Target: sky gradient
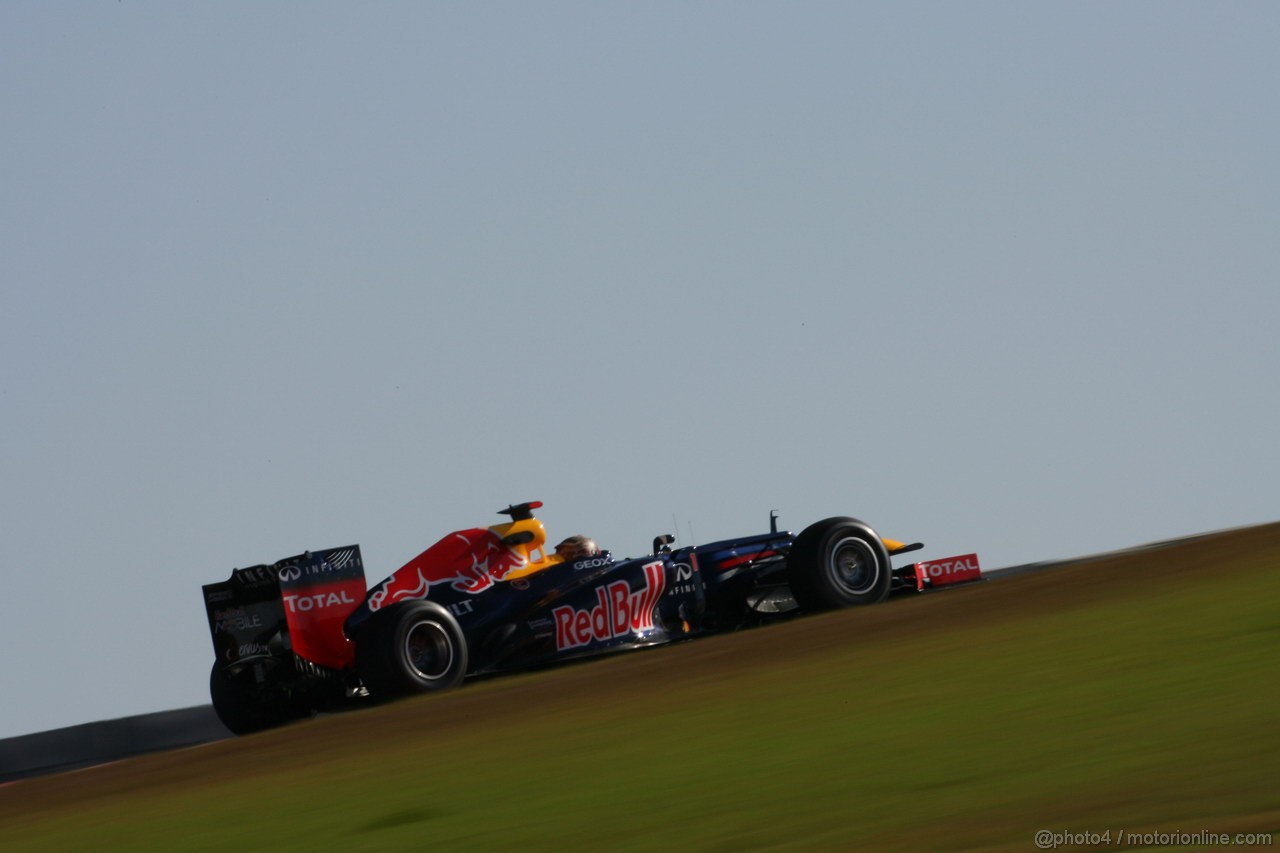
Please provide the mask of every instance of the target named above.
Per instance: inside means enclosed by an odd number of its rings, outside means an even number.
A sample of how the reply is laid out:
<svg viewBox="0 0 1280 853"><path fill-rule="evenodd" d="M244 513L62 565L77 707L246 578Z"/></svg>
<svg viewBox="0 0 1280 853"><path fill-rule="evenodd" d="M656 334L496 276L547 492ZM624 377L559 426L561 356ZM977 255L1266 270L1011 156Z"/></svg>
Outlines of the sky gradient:
<svg viewBox="0 0 1280 853"><path fill-rule="evenodd" d="M585 532L619 555L641 554L659 532L690 542L765 531L772 508L792 530L831 515L857 515L891 537L926 542L925 558L977 551L989 569L1277 519L1280 316L1280 112L1276 108L1280 6L1266 2L878 3L17 3L0 4L0 517L7 555L0 652L15 698L0 709L0 737L205 702L212 654L199 587L242 567L313 549L360 543L372 584L450 530L493 523L507 503L540 498L551 537Z"/></svg>

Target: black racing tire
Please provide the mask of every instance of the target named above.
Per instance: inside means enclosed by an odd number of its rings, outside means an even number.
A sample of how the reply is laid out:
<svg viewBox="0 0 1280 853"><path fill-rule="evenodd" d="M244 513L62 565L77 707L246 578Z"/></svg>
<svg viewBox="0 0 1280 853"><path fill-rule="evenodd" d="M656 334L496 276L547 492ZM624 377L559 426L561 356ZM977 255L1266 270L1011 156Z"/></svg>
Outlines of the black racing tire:
<svg viewBox="0 0 1280 853"><path fill-rule="evenodd" d="M356 667L361 680L375 701L384 701L422 693L436 692L458 686L465 678L468 668L468 652L465 636L456 620L448 610L435 602L415 600L397 604L375 613L356 638Z"/></svg>
<svg viewBox="0 0 1280 853"><path fill-rule="evenodd" d="M892 567L887 549L878 535L864 522L849 517L834 517L815 523L801 532L794 541L787 562L788 579L795 599L805 610L815 611L879 603L888 596L892 582Z"/></svg>
<svg viewBox="0 0 1280 853"><path fill-rule="evenodd" d="M312 716L311 709L291 700L286 695L275 695L239 679L234 678L220 665L215 663L210 674L210 694L215 713L226 728L236 735L245 735L278 727Z"/></svg>

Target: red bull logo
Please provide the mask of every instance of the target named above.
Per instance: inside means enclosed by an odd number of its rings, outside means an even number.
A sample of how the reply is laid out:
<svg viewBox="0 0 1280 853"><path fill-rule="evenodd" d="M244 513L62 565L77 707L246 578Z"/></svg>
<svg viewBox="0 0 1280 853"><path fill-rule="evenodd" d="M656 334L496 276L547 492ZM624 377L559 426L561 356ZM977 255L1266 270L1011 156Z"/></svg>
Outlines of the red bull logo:
<svg viewBox="0 0 1280 853"><path fill-rule="evenodd" d="M597 605L581 610L569 605L553 609L557 649L562 651L653 629L655 609L665 589L665 572L661 561L644 565L645 586L634 592L626 581L621 580L596 588Z"/></svg>
<svg viewBox="0 0 1280 853"><path fill-rule="evenodd" d="M513 571L526 565L527 559L523 554L503 544L500 538L490 530L475 529L453 533L432 546L398 570L369 597L368 606L372 612L400 601L427 598L430 587L447 582L458 591L475 594L485 591Z"/></svg>

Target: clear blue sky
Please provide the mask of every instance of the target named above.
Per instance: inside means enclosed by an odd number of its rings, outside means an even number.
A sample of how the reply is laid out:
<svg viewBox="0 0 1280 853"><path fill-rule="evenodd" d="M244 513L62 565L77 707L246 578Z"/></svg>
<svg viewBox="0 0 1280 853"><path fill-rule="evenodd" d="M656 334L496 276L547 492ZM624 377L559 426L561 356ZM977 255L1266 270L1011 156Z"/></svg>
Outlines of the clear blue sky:
<svg viewBox="0 0 1280 853"><path fill-rule="evenodd" d="M205 702L211 653L199 588L237 567L358 541L374 582L449 530L493 522L507 502L540 498L552 537L582 531L626 555L675 526L683 542L763 531L772 508L792 530L829 515L859 515L890 536L927 542L931 557L977 551L989 569L1278 519L1280 128L1280 5L1271 2L497 3L13 2L0 3L0 531L6 544L0 646L8 698L0 708L0 736Z"/></svg>

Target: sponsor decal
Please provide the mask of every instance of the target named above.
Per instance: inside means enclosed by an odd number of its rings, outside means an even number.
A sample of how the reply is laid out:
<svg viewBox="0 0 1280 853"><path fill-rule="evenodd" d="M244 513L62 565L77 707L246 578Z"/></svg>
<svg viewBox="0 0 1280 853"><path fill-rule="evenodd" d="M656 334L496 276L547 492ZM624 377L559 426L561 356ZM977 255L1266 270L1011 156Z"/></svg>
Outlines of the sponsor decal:
<svg viewBox="0 0 1280 853"><path fill-rule="evenodd" d="M608 558L601 556L580 559L572 563L572 568L576 571L580 571L608 566L611 562Z"/></svg>
<svg viewBox="0 0 1280 853"><path fill-rule="evenodd" d="M288 583L306 580L321 581L330 575L351 576L364 571L357 545L328 551L312 552L283 560L271 565L262 565L233 570L233 579L238 585L253 587L277 581Z"/></svg>
<svg viewBox="0 0 1280 853"><path fill-rule="evenodd" d="M273 581L277 578L275 566L261 565L233 571L233 577L238 584L252 586Z"/></svg>
<svg viewBox="0 0 1280 853"><path fill-rule="evenodd" d="M978 557L975 553L933 561L915 563L918 588L925 585L942 586L976 580L982 577Z"/></svg>
<svg viewBox="0 0 1280 853"><path fill-rule="evenodd" d="M555 628L557 649L563 651L609 640L630 634L638 634L654 629L654 612L666 586L663 562L657 561L643 566L645 584L641 589L633 591L627 581L623 580L596 587L596 605L587 609L578 609L570 605L555 608L552 612Z"/></svg>
<svg viewBox="0 0 1280 853"><path fill-rule="evenodd" d="M337 670L349 668L354 662L354 648L343 633L343 623L365 598L366 586L358 545L310 552L279 562L280 599L285 611L292 648L296 655L310 664Z"/></svg>
<svg viewBox="0 0 1280 853"><path fill-rule="evenodd" d="M281 597L293 650L298 656L313 664L334 669L344 669L354 664L354 646L346 639L342 626L347 617L363 601L365 584L362 573L356 573L354 577L336 578L332 575L313 580L283 584Z"/></svg>
<svg viewBox="0 0 1280 853"><path fill-rule="evenodd" d="M497 535L488 530L478 529L455 533L441 541L401 568L369 596L368 605L370 611L376 611L400 601L427 598L431 586L447 582L455 590L474 595L489 589L513 571L526 565L528 561L523 554L503 544Z"/></svg>
<svg viewBox="0 0 1280 853"><path fill-rule="evenodd" d="M299 613L336 606L358 604L347 589L306 595L296 594L289 594L281 596L289 613Z"/></svg>
<svg viewBox="0 0 1280 853"><path fill-rule="evenodd" d="M250 612L243 608L234 608L230 609L214 611L214 631L240 631L254 629L263 627L260 614Z"/></svg>
<svg viewBox="0 0 1280 853"><path fill-rule="evenodd" d="M675 576L675 583L667 589L666 595L676 597L694 594L699 591L701 584L697 579L697 571L696 554L690 554L690 563L677 563L673 565Z"/></svg>
<svg viewBox="0 0 1280 853"><path fill-rule="evenodd" d="M313 555L304 555L302 562L282 566L279 571L279 579L284 582L298 581L303 579L314 580L323 580L324 576L333 574L352 575L356 570L363 571L356 548L345 548Z"/></svg>
<svg viewBox="0 0 1280 853"><path fill-rule="evenodd" d="M462 616L470 614L474 611L474 601L470 600L463 600L458 602L448 605L448 609L456 616Z"/></svg>

